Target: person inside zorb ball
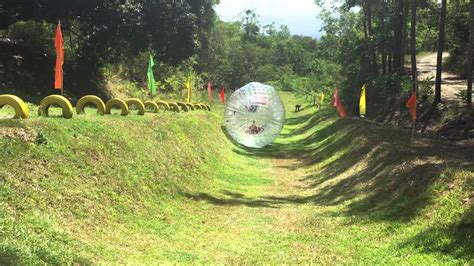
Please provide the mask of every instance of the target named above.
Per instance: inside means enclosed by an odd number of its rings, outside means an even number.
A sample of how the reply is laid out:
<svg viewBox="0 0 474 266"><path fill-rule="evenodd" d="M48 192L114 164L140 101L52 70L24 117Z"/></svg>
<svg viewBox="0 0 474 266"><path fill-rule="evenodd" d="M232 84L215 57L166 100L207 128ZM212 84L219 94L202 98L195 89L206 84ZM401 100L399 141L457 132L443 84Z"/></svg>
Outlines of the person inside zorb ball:
<svg viewBox="0 0 474 266"><path fill-rule="evenodd" d="M229 135L238 143L248 147L257 148L261 148L268 145L273 142L280 133L285 123L285 109L282 101L273 87L259 83L254 82L246 85L233 93L227 103L225 114L225 127Z"/></svg>

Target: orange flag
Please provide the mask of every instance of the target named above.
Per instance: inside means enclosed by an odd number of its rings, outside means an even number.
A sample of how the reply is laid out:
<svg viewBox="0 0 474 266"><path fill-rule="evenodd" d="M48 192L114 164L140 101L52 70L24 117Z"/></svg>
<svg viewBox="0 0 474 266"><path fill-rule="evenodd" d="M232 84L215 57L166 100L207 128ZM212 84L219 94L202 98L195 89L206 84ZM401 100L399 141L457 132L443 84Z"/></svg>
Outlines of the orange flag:
<svg viewBox="0 0 474 266"><path fill-rule="evenodd" d="M63 90L63 69L62 69L64 62L64 52L63 41L60 22L59 22L56 29L55 43L56 53L56 57L55 78L55 89Z"/></svg>
<svg viewBox="0 0 474 266"><path fill-rule="evenodd" d="M413 93L410 97L406 104L408 108L412 118L413 123L415 123L417 118L416 103L417 99L416 98L416 92L413 92Z"/></svg>

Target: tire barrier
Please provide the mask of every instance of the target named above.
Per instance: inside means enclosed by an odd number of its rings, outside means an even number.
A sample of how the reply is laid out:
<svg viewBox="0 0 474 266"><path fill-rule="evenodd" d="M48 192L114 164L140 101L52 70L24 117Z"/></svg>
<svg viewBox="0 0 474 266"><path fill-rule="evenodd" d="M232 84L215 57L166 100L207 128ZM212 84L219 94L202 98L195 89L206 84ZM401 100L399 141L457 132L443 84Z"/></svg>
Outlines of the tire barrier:
<svg viewBox="0 0 474 266"><path fill-rule="evenodd" d="M178 114L181 110L180 106L177 103L171 102L169 103L168 103L170 107L170 110L176 112L178 112Z"/></svg>
<svg viewBox="0 0 474 266"><path fill-rule="evenodd" d="M180 107L181 111L188 112L189 112L189 109L186 103L182 102L177 102L176 104Z"/></svg>
<svg viewBox="0 0 474 266"><path fill-rule="evenodd" d="M15 114L13 118L18 119L26 119L29 117L29 113L28 108L24 101L18 97L14 95L0 95L0 110L3 106L7 105L13 108L15 112Z"/></svg>
<svg viewBox="0 0 474 266"><path fill-rule="evenodd" d="M152 101L146 101L145 103L144 101L145 110L148 112L154 113L158 113L159 112L159 108L158 104Z"/></svg>
<svg viewBox="0 0 474 266"><path fill-rule="evenodd" d="M186 103L187 106L190 111L194 111L195 109L194 105L190 103Z"/></svg>
<svg viewBox="0 0 474 266"><path fill-rule="evenodd" d="M79 115L84 113L84 109L87 104L91 104L95 106L99 115L110 114L113 107L118 107L121 111L121 116L126 116L130 113L128 108L133 105L137 107L139 111L139 115L144 115L147 111L149 112L158 113L160 109L169 110L178 113L182 111L187 112L191 110L204 110L211 111L210 106L202 103L193 104L184 102L175 102L157 101L159 102L147 101L144 104L141 100L133 98L126 101L116 98L110 100L105 104L99 97L92 95L87 95L79 99L76 106L76 113ZM50 95L43 99L39 104L38 113L39 116L49 116L49 109L52 105L59 106L62 110L62 114L61 116L68 119L73 117L73 107L68 99L60 95ZM7 105L13 108L15 114L13 118L18 119L25 119L29 118L29 112L28 107L24 101L15 95L4 94L6 95L0 95L0 109Z"/></svg>
<svg viewBox="0 0 474 266"><path fill-rule="evenodd" d="M118 107L120 110L121 108L121 115L123 116L127 116L129 113L129 111L127 103L120 99L116 98L107 101L105 110L105 114L106 114L110 115L112 107Z"/></svg>
<svg viewBox="0 0 474 266"><path fill-rule="evenodd" d="M163 107L166 110L170 110L170 103L169 103L165 101L157 101L156 103L159 107Z"/></svg>
<svg viewBox="0 0 474 266"><path fill-rule="evenodd" d="M97 114L102 115L104 115L106 107L104 102L99 97L92 95L88 95L79 99L79 100L76 105L76 111L77 115L84 114L84 108L87 104L91 104L95 106L97 109Z"/></svg>
<svg viewBox="0 0 474 266"><path fill-rule="evenodd" d="M60 107L62 110L62 117L68 119L72 118L73 116L73 108L69 100L66 98L60 95L50 95L45 98L40 102L38 111L38 115L41 116L49 116L49 109L52 105L56 105Z"/></svg>
<svg viewBox="0 0 474 266"><path fill-rule="evenodd" d="M146 111L144 103L141 100L134 98L127 100L126 103L129 109L130 112L130 106L135 106L138 110L138 115L144 115Z"/></svg>

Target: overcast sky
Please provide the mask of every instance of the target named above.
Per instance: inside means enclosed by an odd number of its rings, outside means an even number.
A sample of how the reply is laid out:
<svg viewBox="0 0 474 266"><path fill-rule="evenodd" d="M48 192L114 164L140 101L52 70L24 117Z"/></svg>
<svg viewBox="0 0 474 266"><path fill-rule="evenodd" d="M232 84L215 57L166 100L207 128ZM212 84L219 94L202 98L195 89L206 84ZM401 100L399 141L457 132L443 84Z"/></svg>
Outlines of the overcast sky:
<svg viewBox="0 0 474 266"><path fill-rule="evenodd" d="M320 30L321 26L321 21L316 18L320 11L320 8L314 4L314 0L220 0L220 4L215 8L222 21L236 21L241 13L245 10L254 8L259 16L260 24L265 25L275 22L278 29L280 25L287 25L293 35L306 35L314 37L319 37L321 34Z"/></svg>

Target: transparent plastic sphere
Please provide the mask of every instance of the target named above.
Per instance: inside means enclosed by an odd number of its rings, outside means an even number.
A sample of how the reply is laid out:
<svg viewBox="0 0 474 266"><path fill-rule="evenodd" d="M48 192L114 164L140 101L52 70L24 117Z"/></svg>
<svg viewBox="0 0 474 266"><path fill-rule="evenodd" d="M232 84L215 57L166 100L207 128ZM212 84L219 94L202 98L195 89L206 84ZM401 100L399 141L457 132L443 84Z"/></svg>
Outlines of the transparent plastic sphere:
<svg viewBox="0 0 474 266"><path fill-rule="evenodd" d="M238 143L248 147L257 148L261 148L273 142L280 133L285 123L285 109L282 101L273 87L259 83L254 82L247 85L234 92L228 100L225 113L225 127L229 135Z"/></svg>

